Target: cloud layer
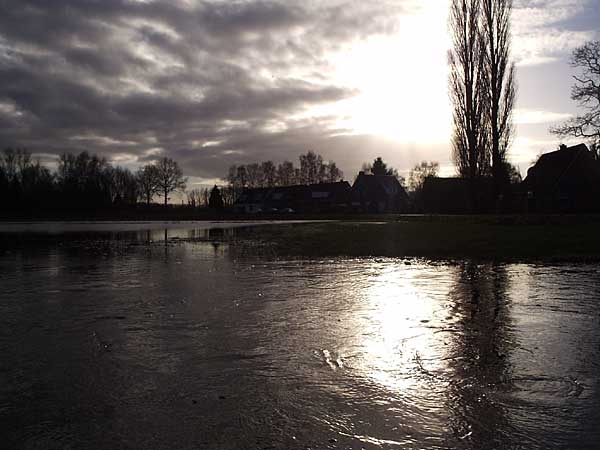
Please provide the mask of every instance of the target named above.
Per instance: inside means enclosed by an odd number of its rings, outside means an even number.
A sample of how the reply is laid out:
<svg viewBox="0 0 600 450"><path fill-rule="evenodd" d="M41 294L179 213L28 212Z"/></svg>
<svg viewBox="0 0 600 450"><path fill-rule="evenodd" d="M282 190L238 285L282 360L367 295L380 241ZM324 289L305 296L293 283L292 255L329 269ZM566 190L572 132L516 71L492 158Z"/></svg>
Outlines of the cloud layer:
<svg viewBox="0 0 600 450"><path fill-rule="evenodd" d="M514 0L513 29L515 37L514 53L518 64L522 66L541 64L555 61L566 56L575 48L581 45L586 41L594 38L597 33L597 20L600 20L600 7L595 0ZM592 18L591 26L585 26L584 15ZM594 16L596 25L592 25L594 21Z"/></svg>
<svg viewBox="0 0 600 450"><path fill-rule="evenodd" d="M405 51L388 50L400 74L410 71L414 76L404 78L403 94L419 91L430 78L441 86L437 102L445 102L445 77L426 77L433 49L410 35L411 26L441 28L439 23L413 21L424 7L446 9L448 0L394 0L367 2L363 0L78 0L21 0L0 2L0 147L24 145L48 161L60 152L90 150L131 168L165 154L179 160L187 175L207 180L222 176L230 164L266 160L296 159L299 154L311 148L336 161L350 178L361 163L380 155L403 172L420 159L431 159L449 165L449 144L408 143L346 129L356 111L328 107L346 105L361 98L356 85L340 78L335 55L353 59L357 45L393 35ZM598 0L516 0L513 20L514 54L521 67L521 79L539 64L566 58L573 47L594 36L600 14ZM402 122L401 112L417 117L426 116L407 98L387 94L387 85L375 90L377 101L390 103L399 110L389 107L388 129ZM521 123L539 123L560 119L562 111L550 114L539 104L519 104L530 113L518 117ZM386 80L386 66L362 67L383 58L361 57L345 65L364 71L370 81ZM367 122L375 105L366 102L367 108L358 115ZM413 130L413 141L427 132ZM397 62L398 56L412 57L416 60ZM440 105L425 105L424 111Z"/></svg>
<svg viewBox="0 0 600 450"><path fill-rule="evenodd" d="M364 2L360 0L316 1L187 1L81 0L22 0L0 3L0 146L21 145L47 155L66 150L88 149L125 162L143 162L164 154L178 159L189 175L211 178L223 174L228 164L266 158L293 158L313 142L319 143L336 134L334 118L290 120L292 116L318 104L338 101L356 95L353 89L336 84L327 57L350 43L372 35L392 33L398 25L398 15L404 10L403 1Z"/></svg>

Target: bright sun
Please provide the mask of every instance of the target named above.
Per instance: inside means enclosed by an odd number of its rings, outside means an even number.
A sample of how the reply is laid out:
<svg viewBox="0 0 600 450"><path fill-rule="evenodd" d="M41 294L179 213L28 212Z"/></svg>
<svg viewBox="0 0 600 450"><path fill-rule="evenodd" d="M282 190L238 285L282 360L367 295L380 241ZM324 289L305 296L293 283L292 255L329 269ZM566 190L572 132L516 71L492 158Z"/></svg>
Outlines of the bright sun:
<svg viewBox="0 0 600 450"><path fill-rule="evenodd" d="M403 142L448 142L451 131L451 111L447 91L447 51L450 45L447 29L447 10L445 2L428 2L413 13L400 18L399 29L395 35L377 37L366 40L332 57L336 81L357 90L359 94L351 99L327 106L323 112L338 114L346 118L339 124L357 134L373 134Z"/></svg>

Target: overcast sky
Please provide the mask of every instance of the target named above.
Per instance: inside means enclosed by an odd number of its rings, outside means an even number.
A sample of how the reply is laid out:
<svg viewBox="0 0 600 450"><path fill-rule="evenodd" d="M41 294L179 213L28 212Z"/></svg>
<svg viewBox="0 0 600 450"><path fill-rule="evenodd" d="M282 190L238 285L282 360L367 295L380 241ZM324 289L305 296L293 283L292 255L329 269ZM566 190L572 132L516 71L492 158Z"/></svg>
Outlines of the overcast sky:
<svg viewBox="0 0 600 450"><path fill-rule="evenodd" d="M337 163L352 180L362 163L380 155L403 174L421 159L440 161L445 175L453 174L449 143L451 120L447 91L447 0L216 1L174 0L0 0L0 146L25 146L48 162L61 152L87 150L103 155L115 163L133 168L164 155L177 159L193 182L208 182L225 174L229 165L266 160L297 160L298 154L312 149ZM540 152L553 150L559 141L548 133L548 127L578 111L569 98L573 69L567 65L571 50L588 40L600 38L600 0L515 0L513 19L513 56L518 65L519 95L515 119L519 126L510 157L524 172Z"/></svg>

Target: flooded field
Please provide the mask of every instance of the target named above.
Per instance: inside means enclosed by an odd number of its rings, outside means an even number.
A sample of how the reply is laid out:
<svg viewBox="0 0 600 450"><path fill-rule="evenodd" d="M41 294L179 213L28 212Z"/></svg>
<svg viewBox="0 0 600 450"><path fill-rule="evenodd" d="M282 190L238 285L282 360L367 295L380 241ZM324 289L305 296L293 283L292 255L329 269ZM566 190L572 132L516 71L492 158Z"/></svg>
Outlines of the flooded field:
<svg viewBox="0 0 600 450"><path fill-rule="evenodd" d="M600 447L600 266L596 264L508 264L477 261L378 257L322 257L280 254L263 243L269 228L262 227L260 243L253 239L253 229L199 226L115 226L99 229L53 230L52 234L0 234L0 418L3 444L10 449L425 449L591 449Z"/></svg>

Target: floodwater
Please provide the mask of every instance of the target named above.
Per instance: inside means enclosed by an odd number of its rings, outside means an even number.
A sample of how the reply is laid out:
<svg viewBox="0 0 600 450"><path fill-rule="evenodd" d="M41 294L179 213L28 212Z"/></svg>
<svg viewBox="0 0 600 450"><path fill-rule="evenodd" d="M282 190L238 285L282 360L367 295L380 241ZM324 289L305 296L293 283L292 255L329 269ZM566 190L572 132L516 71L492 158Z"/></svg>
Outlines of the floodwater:
<svg viewBox="0 0 600 450"><path fill-rule="evenodd" d="M281 257L252 245L252 232L247 230L241 239L234 229L185 228L121 230L117 224L111 230L0 235L0 418L2 447L13 449L491 449L591 449L600 447L600 266L592 264L506 264L465 261L431 261L418 259Z"/></svg>

